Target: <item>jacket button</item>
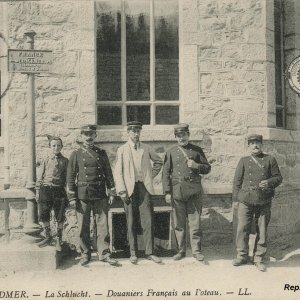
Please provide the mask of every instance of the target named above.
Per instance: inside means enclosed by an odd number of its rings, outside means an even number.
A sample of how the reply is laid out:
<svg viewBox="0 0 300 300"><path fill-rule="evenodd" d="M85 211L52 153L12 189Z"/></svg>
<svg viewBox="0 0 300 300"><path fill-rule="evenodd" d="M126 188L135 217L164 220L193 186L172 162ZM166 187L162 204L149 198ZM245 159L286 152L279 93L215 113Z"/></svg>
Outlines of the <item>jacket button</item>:
<svg viewBox="0 0 300 300"><path fill-rule="evenodd" d="M88 176L89 175L84 176L87 178Z"/></svg>

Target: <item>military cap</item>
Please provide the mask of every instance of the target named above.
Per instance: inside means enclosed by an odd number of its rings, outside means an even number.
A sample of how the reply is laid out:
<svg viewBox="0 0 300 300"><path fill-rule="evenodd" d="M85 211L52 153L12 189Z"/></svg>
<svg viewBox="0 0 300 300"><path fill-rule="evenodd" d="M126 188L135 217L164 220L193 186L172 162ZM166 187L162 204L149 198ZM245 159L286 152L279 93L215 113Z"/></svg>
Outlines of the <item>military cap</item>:
<svg viewBox="0 0 300 300"><path fill-rule="evenodd" d="M182 132L189 132L189 125L184 123L181 123L179 124L174 127L174 133L175 135Z"/></svg>
<svg viewBox="0 0 300 300"><path fill-rule="evenodd" d="M252 134L247 137L248 144L250 141L254 141L254 140L262 143L263 139L262 135L254 134Z"/></svg>
<svg viewBox="0 0 300 300"><path fill-rule="evenodd" d="M81 127L81 133L85 132L89 132L94 131L96 132L96 125L85 125Z"/></svg>
<svg viewBox="0 0 300 300"><path fill-rule="evenodd" d="M136 121L132 121L127 123L127 128L128 130L132 129L137 128L141 129L143 124L140 122Z"/></svg>

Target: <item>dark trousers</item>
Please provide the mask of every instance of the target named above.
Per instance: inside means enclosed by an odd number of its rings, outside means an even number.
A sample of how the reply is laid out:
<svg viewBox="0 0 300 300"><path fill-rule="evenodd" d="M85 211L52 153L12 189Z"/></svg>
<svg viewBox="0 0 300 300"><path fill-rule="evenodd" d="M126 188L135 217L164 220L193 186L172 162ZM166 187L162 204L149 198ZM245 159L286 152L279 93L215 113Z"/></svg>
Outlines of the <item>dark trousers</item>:
<svg viewBox="0 0 300 300"><path fill-rule="evenodd" d="M108 199L99 199L92 201L84 201L80 200L78 204L77 211L77 219L79 235L79 242L81 250L83 254L89 256L91 251L90 226L90 220L91 212L92 210L95 217L97 236L97 250L100 260L101 260L110 255L109 244L108 215Z"/></svg>
<svg viewBox="0 0 300 300"><path fill-rule="evenodd" d="M151 201L151 196L147 190L142 182L135 183L134 191L131 197L131 201L130 205L124 204L127 222L127 232L131 255L135 255L137 248L137 234L136 230L138 227L138 223L140 220L143 231L143 236L145 247L145 254L149 255L153 253L153 234L152 223L153 209Z"/></svg>
<svg viewBox="0 0 300 300"><path fill-rule="evenodd" d="M63 223L65 218L65 210L68 204L66 192L64 187L41 186L39 200L38 204L39 212L39 222L50 222L51 210L53 209L56 220L59 223Z"/></svg>
<svg viewBox="0 0 300 300"><path fill-rule="evenodd" d="M200 195L197 194L192 196L186 201L178 200L174 199L173 202L174 229L177 242L178 248L179 253L186 253L186 222L188 219L191 248L193 254L201 253L201 242L202 238L201 221L202 204L200 199Z"/></svg>
<svg viewBox="0 0 300 300"><path fill-rule="evenodd" d="M251 225L254 217L255 222L256 232L256 236L254 248L253 253L254 258L254 262L262 262L267 250L267 227L269 223L271 215L271 203L263 205L247 205L243 203L239 203L238 212L238 221L236 241L237 251L237 258L246 259L248 258L249 246L249 237L251 230Z"/></svg>

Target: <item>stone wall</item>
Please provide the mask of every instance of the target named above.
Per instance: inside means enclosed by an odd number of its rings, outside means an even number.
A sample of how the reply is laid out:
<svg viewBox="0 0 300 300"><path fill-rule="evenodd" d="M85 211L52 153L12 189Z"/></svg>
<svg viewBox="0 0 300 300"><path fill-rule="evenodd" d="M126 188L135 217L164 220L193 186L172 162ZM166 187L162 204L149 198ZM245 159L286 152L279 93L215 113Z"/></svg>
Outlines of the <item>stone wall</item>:
<svg viewBox="0 0 300 300"><path fill-rule="evenodd" d="M204 177L203 184L209 198L203 218L228 220L230 226L229 210L230 194L235 168L240 157L247 154L245 138L248 133L253 132L263 133L265 140L265 150L277 158L284 178L284 182L274 203L274 207L281 211L279 218L275 212L273 225L280 224L281 228L290 228L289 222L293 222L293 229L297 228L297 217L291 219L289 213L290 207L295 208L299 201L298 191L295 187L300 180L300 140L298 131L269 129L275 126L274 69L273 47L274 21L272 6L274 0L185 0L180 2L179 34L180 48L180 94L181 102L180 121L190 123L192 140L202 146L212 166L212 172ZM4 30L10 48L20 48L24 46L23 34L27 29L36 30L35 49L53 49L54 57L53 73L35 76L37 155L39 159L48 149L46 134L55 134L61 136L65 145L63 152L67 157L77 144L80 126L87 123L94 123L96 119L95 40L94 5L93 1L11 1L0 4L6 16ZM20 188L25 186L26 178L26 91L27 77L22 74L14 74L12 78L11 86L4 100L7 106L8 114L7 143L4 150L9 153L10 179L12 187ZM154 126L143 129L142 139L151 144L161 156L174 143L172 126ZM106 149L113 164L118 146L126 140L126 131L122 129L99 128L98 133L97 144ZM288 56L289 44L294 52L288 57L289 61L298 50L296 26L298 19L296 11L300 11L297 1L288 0L286 13L295 16L288 19L286 49ZM299 103L287 87L288 107L291 123L290 129L299 129L299 121L296 115L300 113ZM159 180L155 184L157 193L161 193L161 186ZM209 226L214 230L215 222L211 222ZM216 199L222 199L222 194L226 198L226 202ZM224 237L228 227L224 226ZM11 76L4 72L4 77ZM284 213L282 207L287 207Z"/></svg>

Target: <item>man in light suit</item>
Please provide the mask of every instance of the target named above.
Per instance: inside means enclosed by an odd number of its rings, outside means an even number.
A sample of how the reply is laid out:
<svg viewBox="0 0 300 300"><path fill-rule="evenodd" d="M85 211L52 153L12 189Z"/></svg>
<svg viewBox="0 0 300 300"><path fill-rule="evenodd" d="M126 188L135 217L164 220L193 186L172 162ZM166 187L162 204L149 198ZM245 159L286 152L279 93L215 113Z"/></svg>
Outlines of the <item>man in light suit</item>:
<svg viewBox="0 0 300 300"><path fill-rule="evenodd" d="M153 182L153 178L159 173L163 163L162 160L150 146L140 142L140 135L142 127L142 123L134 121L127 124L127 130L129 138L127 142L118 149L114 175L115 177L116 189L124 204L127 222L127 232L130 249L130 260L133 264L137 263L136 248L137 243L136 236L136 223L140 216L145 247L146 258L160 264L161 259L153 254L153 232L152 219L153 209L150 195L154 194ZM153 166L151 164L152 160Z"/></svg>

